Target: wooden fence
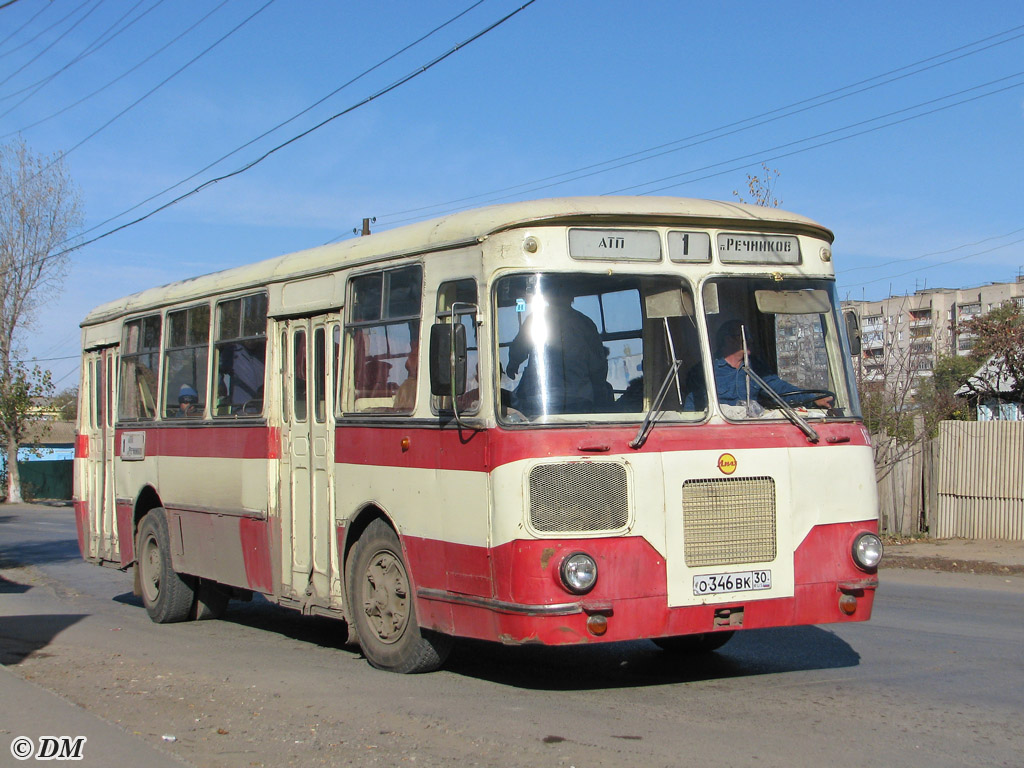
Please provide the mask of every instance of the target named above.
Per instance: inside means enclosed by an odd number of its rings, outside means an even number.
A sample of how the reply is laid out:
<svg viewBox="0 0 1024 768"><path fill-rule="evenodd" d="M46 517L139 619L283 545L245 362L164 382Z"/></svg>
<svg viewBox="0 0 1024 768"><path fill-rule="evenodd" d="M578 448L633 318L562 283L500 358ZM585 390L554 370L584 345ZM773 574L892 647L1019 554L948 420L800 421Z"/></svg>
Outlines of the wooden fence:
<svg viewBox="0 0 1024 768"><path fill-rule="evenodd" d="M876 465L888 467L879 480L880 526L883 532L896 535L928 534L936 538L975 538L1024 541L1024 421L967 422L947 421L941 422L938 437L903 450L891 443L876 441Z"/></svg>

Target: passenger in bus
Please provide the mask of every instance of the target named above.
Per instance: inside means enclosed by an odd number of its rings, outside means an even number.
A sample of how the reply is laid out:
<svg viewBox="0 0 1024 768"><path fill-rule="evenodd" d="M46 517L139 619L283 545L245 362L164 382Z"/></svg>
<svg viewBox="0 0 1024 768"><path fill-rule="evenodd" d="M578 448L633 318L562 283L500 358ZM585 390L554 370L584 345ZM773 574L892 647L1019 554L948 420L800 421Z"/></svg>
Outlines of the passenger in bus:
<svg viewBox="0 0 1024 768"><path fill-rule="evenodd" d="M611 404L611 390L607 383L608 353L592 320L572 307L573 295L565 286L558 286L545 294L547 305L541 313L535 312L526 318L516 337L510 344L506 375L514 380L524 362L530 360L518 386L512 394L512 407L527 415L543 413L588 413Z"/></svg>
<svg viewBox="0 0 1024 768"><path fill-rule="evenodd" d="M198 393L193 387L187 384L182 384L179 390L178 399L178 410L172 414L173 417L182 418L195 418L202 415L202 409L198 402Z"/></svg>
<svg viewBox="0 0 1024 768"><path fill-rule="evenodd" d="M242 342L224 344L220 351L219 375L218 390L224 392L224 401L218 403L218 413L236 413L256 406L256 410L262 410L262 394L259 389L263 386L265 367L265 349L264 342Z"/></svg>
<svg viewBox="0 0 1024 768"><path fill-rule="evenodd" d="M801 388L786 381L776 374L769 372L764 362L749 350L750 340L748 334L746 352L744 348L744 327L740 320L729 320L722 324L716 333L715 356L713 363L713 371L719 403L723 405L740 406L760 402L774 408L773 403L754 379L741 370L746 354L751 368L776 394L781 395L798 392ZM687 380L687 394L684 405L684 410L701 410L707 407L707 398L702 369L697 365L690 373ZM832 397L824 397L814 403L825 408L832 407Z"/></svg>
<svg viewBox="0 0 1024 768"><path fill-rule="evenodd" d="M642 376L633 379L629 381L627 387L615 403L617 411L628 413L644 413L644 380Z"/></svg>
<svg viewBox="0 0 1024 768"><path fill-rule="evenodd" d="M392 408L397 411L411 411L415 404L418 368L419 341L413 341L404 365L407 372L407 378L398 386Z"/></svg>

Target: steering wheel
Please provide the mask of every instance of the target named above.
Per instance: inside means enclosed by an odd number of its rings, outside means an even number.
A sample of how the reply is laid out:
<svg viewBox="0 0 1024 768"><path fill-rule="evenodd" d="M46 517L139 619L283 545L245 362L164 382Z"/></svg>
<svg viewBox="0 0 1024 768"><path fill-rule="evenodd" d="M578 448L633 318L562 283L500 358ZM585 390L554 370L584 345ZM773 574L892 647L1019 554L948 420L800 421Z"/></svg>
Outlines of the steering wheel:
<svg viewBox="0 0 1024 768"><path fill-rule="evenodd" d="M797 407L805 406L813 404L818 400L825 398L832 398L834 404L836 398L835 393L828 390L820 389L802 389L781 394L781 396L790 406Z"/></svg>
<svg viewBox="0 0 1024 768"><path fill-rule="evenodd" d="M244 403L241 409L241 415L261 415L263 408L263 398L258 399L251 399Z"/></svg>

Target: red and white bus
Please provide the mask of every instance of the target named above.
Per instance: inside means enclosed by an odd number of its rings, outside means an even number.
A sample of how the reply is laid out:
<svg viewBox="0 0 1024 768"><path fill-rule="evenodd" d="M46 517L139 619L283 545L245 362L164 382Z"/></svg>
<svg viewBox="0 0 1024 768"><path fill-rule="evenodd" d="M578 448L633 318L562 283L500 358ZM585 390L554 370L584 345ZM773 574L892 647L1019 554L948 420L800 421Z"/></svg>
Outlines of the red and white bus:
<svg viewBox="0 0 1024 768"><path fill-rule="evenodd" d="M454 637L555 645L650 639L669 651L713 651L737 630L869 619L881 550L871 446L861 420L851 367L850 333L836 297L830 231L809 219L774 209L678 198L602 197L542 200L482 208L159 287L98 307L82 322L83 356L75 496L80 548L88 561L134 571L137 592L157 623L219 616L230 598L260 593L277 604L346 621L371 665L401 672L427 671L442 664Z"/></svg>

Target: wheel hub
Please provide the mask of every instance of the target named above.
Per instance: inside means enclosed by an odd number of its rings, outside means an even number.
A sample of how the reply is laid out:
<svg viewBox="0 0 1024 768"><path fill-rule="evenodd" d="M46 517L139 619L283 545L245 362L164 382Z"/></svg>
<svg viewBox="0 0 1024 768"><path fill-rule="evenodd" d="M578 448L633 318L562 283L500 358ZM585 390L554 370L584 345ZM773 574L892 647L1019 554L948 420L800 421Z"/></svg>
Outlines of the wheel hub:
<svg viewBox="0 0 1024 768"><path fill-rule="evenodd" d="M401 561L391 552L383 551L372 557L366 569L364 588L364 610L370 625L383 643L394 643L401 638L407 626L409 613L408 607L409 581Z"/></svg>

